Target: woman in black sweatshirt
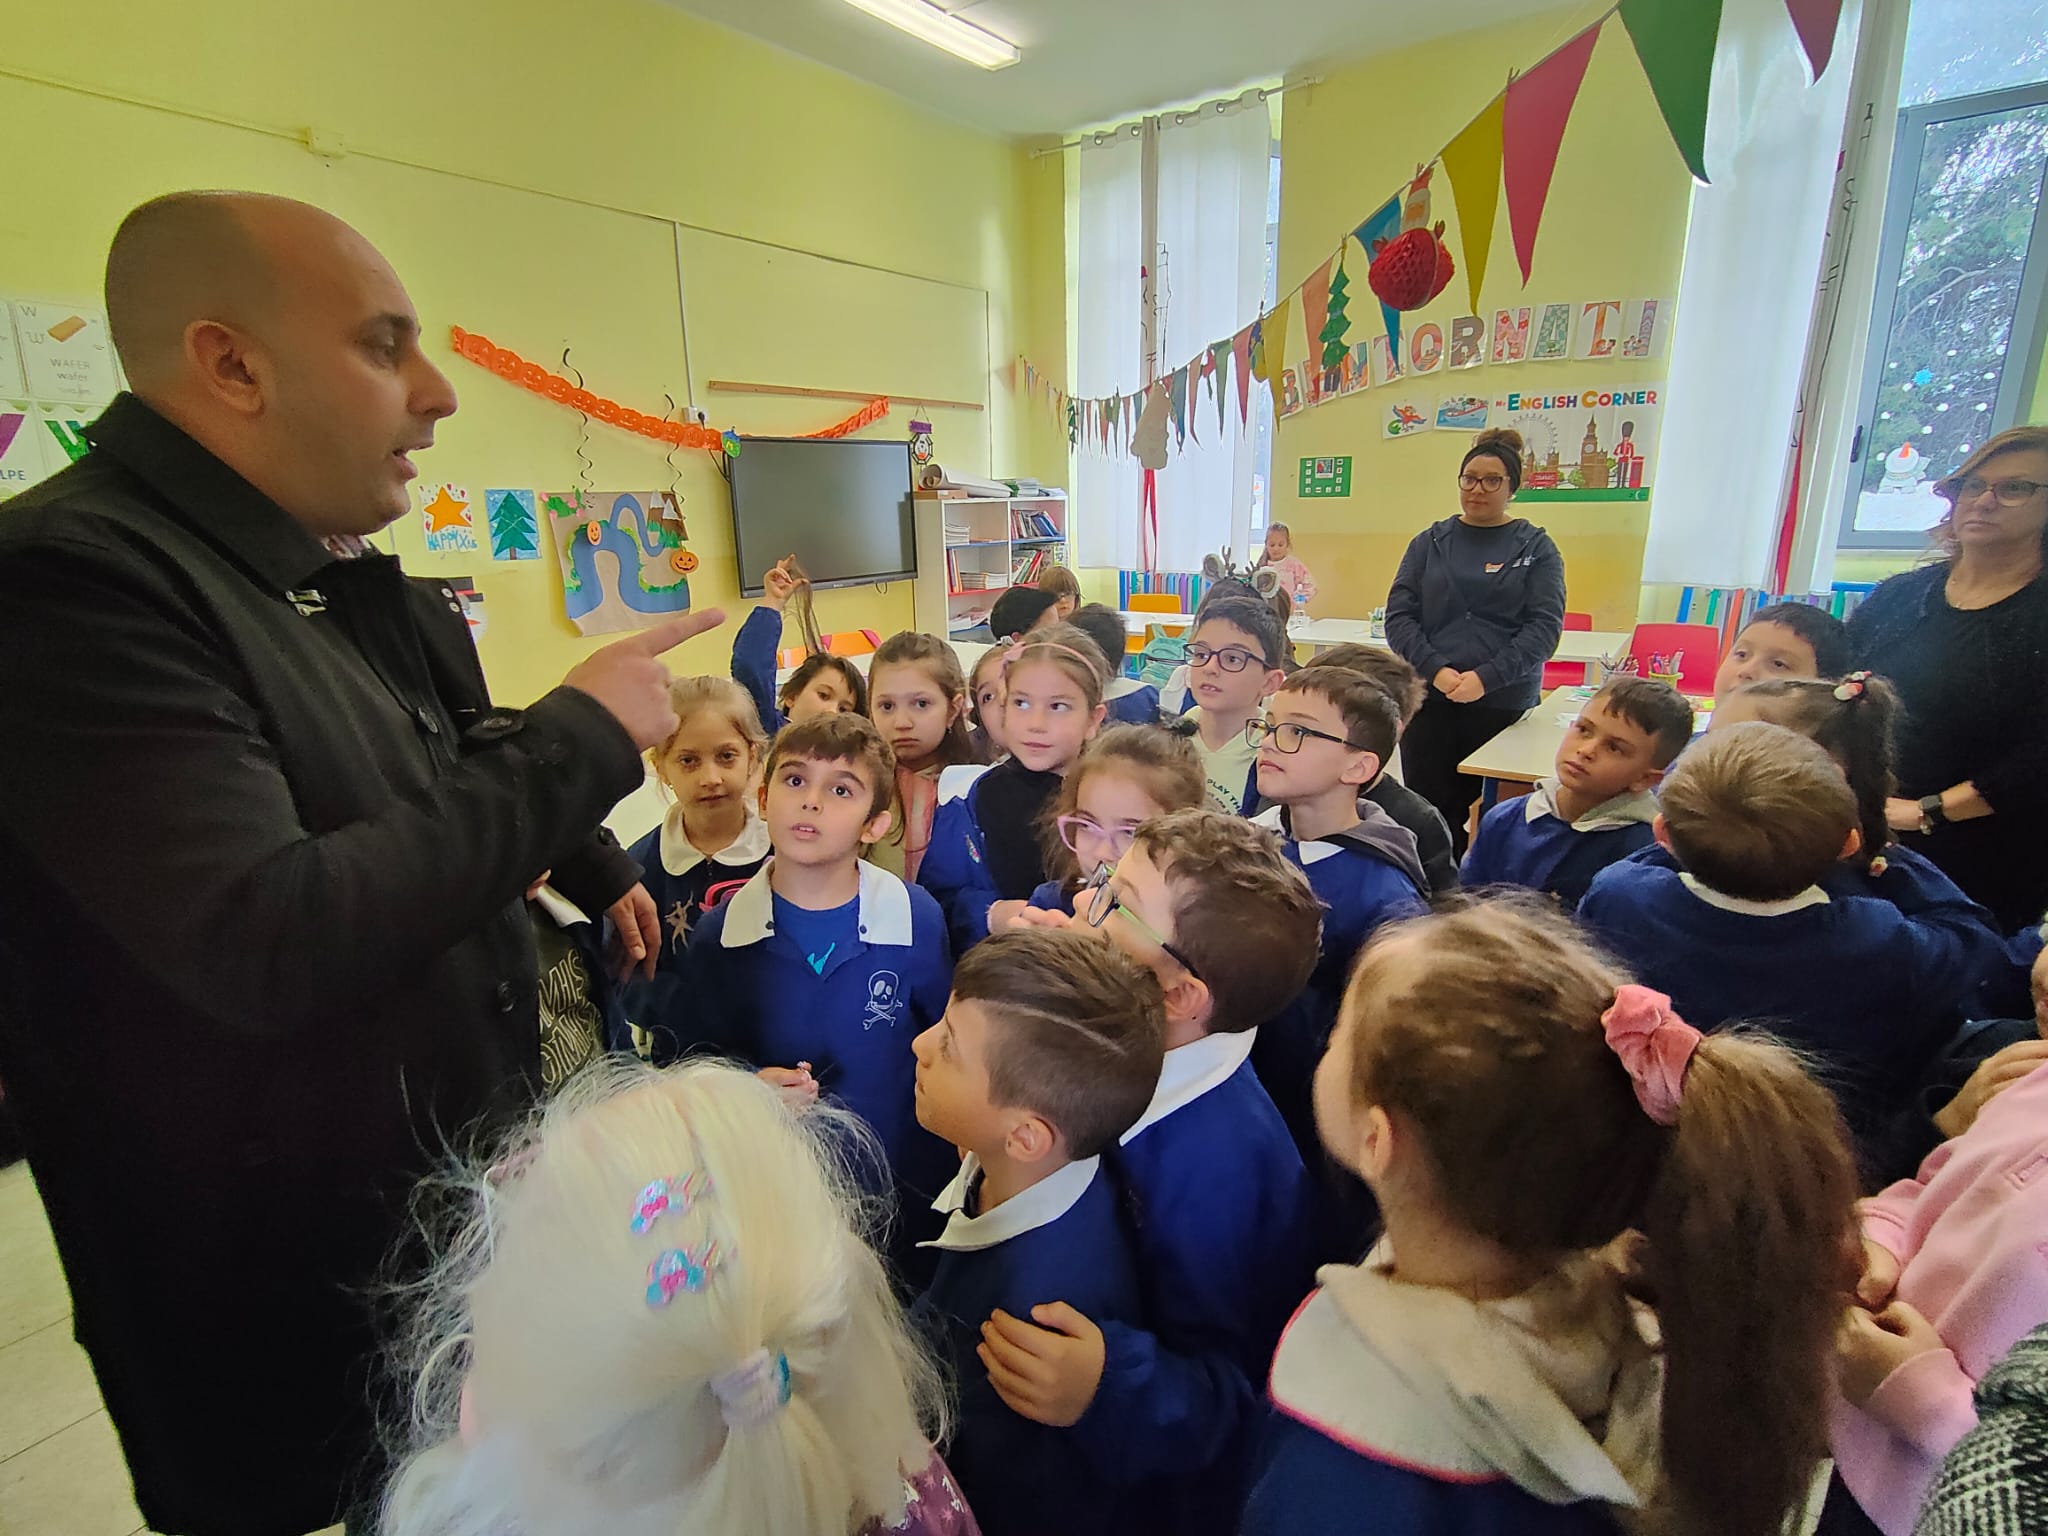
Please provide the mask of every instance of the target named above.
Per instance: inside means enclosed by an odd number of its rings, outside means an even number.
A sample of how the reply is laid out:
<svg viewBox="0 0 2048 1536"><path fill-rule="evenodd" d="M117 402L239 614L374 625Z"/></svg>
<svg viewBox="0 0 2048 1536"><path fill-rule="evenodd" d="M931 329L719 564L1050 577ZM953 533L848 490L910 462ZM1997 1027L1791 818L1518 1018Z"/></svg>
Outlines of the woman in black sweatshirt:
<svg viewBox="0 0 2048 1536"><path fill-rule="evenodd" d="M1480 432L1460 465L1460 515L1431 525L1411 540L1388 596L1386 630L1389 643L1429 683L1430 694L1400 744L1403 780L1441 811L1460 857L1467 846L1469 815L1480 781L1458 771L1457 764L1539 702L1542 672L1561 636L1566 592L1562 556L1545 530L1508 512L1522 479L1524 440L1510 428Z"/></svg>

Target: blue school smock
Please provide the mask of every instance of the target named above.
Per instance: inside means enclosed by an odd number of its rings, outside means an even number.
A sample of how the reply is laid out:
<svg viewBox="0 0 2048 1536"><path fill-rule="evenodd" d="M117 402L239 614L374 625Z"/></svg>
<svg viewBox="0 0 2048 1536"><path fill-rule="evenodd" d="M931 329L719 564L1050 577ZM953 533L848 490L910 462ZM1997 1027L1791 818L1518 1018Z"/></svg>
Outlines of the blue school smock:
<svg viewBox="0 0 2048 1536"><path fill-rule="evenodd" d="M688 1001L684 976L689 933L706 914L724 903L761 869L771 851L766 823L750 805L740 835L726 848L708 857L690 842L683 826L681 806L671 806L662 822L628 850L643 870L643 883L661 916L662 938L653 978L635 977L623 990L626 1015L651 1038L651 1055L657 1061L673 1060L706 1038L697 1033L703 1013Z"/></svg>
<svg viewBox="0 0 2048 1536"><path fill-rule="evenodd" d="M945 1182L957 1162L953 1151L915 1121L913 1038L943 1015L950 991L951 963L941 914L929 894L868 862L859 864L858 942L834 953L819 971L773 921L772 860L726 903L702 917L689 939L684 1003L704 1020L700 1032L711 1045L758 1068L810 1062L822 1095L860 1115L873 1130L904 1197L924 1205Z"/></svg>
<svg viewBox="0 0 2048 1536"><path fill-rule="evenodd" d="M1483 817L1459 872L1465 887L1499 884L1523 887L1552 894L1568 912L1574 910L1600 871L1654 843L1653 823L1659 811L1655 796L1647 791L1619 794L1586 812L1573 822L1559 816L1555 798L1560 781L1549 777L1527 795L1497 804Z"/></svg>
<svg viewBox="0 0 2048 1536"><path fill-rule="evenodd" d="M1168 1051L1152 1104L1124 1137L1113 1160L1131 1192L1150 1326L1113 1322L1104 1326L1105 1366L1101 1386L1079 1425L1103 1465L1162 1480L1157 1527L1187 1536L1228 1536L1242 1502L1265 1376L1281 1329L1311 1284L1312 1191L1307 1173L1286 1128L1249 1064L1253 1032L1211 1035Z"/></svg>
<svg viewBox="0 0 2048 1536"><path fill-rule="evenodd" d="M1089 1452L1086 1422L1062 1429L1028 1421L1002 1403L976 1354L983 1326L996 1309L1028 1321L1035 1306L1063 1300L1097 1323L1112 1326L1142 1323L1141 1289L1127 1221L1119 1209L1119 1194L1095 1157L1069 1164L985 1214L969 1214L982 1173L977 1159L969 1155L933 1207L948 1218L940 1237L925 1246L938 1252L936 1272L914 1309L913 1320L942 1348L959 1391L955 1436L943 1453L986 1536L1121 1536L1149 1528L1156 1492L1130 1474L1104 1470Z"/></svg>
<svg viewBox="0 0 2048 1536"><path fill-rule="evenodd" d="M988 909L1000 899L1029 900L1046 872L1036 829L1045 808L1059 791L1059 775L1034 773L1012 758L991 766L959 765L940 773L931 837L918 873L918 882L936 896L945 912L956 955L988 936ZM1011 853L1007 878L1017 883L1005 889L998 873L1006 848ZM1008 819L984 824L984 805L998 807L991 814Z"/></svg>
<svg viewBox="0 0 2048 1536"><path fill-rule="evenodd" d="M1710 1031L1738 1021L1756 1023L1820 1057L1860 1149L1868 1157L1884 1123L1910 1106L1915 1087L1942 1045L1956 1030L1971 994L2004 958L2001 940L1985 923L1983 910L1934 869L1903 860L1868 878L1872 895L1835 895L1817 885L1784 901L1748 902L1709 890L1690 875L1645 856L1614 864L1597 876L1577 912L1645 984L1671 996L1675 1010L1695 1027Z"/></svg>
<svg viewBox="0 0 2048 1536"><path fill-rule="evenodd" d="M735 634L730 665L731 677L751 695L764 730L772 738L786 723L778 701L777 662L783 629L783 615L779 610L763 605L756 606Z"/></svg>
<svg viewBox="0 0 2048 1536"><path fill-rule="evenodd" d="M1107 722L1152 725L1159 723L1161 713L1159 689L1130 677L1111 678L1105 689L1104 700L1107 707Z"/></svg>

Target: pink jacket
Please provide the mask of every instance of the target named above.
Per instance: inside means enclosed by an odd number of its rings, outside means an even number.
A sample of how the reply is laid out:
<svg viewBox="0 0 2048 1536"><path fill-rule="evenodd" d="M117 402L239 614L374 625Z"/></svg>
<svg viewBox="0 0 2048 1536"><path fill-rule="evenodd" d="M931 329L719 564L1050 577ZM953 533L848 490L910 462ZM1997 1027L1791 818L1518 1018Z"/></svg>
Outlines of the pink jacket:
<svg viewBox="0 0 2048 1536"><path fill-rule="evenodd" d="M1903 1180L1862 1203L1863 1234L1898 1257L1902 1269L1896 1295L1926 1315L1948 1348L1920 1355L1891 1373L1861 1410L1836 1401L1829 1435L1841 1477L1866 1512L1887 1536L1907 1536L1945 1455L1976 1422L1973 1385L2020 1339L2048 1319L2048 1068L2044 1066L1992 1099L1967 1132L1932 1151L1914 1179Z"/></svg>
<svg viewBox="0 0 2048 1536"><path fill-rule="evenodd" d="M1303 601L1313 601L1317 591L1316 584L1308 568L1298 557L1291 555L1284 559L1270 564L1282 577L1282 588L1292 599L1298 596ZM1261 566L1269 564L1262 559Z"/></svg>

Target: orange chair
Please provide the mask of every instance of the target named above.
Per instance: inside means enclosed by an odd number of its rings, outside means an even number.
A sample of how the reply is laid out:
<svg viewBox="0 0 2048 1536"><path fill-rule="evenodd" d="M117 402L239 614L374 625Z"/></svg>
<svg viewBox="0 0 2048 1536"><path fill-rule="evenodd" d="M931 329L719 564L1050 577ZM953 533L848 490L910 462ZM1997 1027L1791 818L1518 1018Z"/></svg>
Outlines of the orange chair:
<svg viewBox="0 0 2048 1536"><path fill-rule="evenodd" d="M850 657L873 654L882 642L877 632L867 629L853 631L825 634L820 637L826 653L837 657ZM777 658L778 669L792 668L801 664L809 654L806 648L799 646L779 648Z"/></svg>
<svg viewBox="0 0 2048 1536"><path fill-rule="evenodd" d="M1685 694L1704 696L1711 693L1721 657L1723 637L1718 627L1703 624L1650 623L1636 625L1628 653L1637 660L1639 671L1646 676L1651 673L1651 656L1669 656L1682 653L1677 687Z"/></svg>
<svg viewBox="0 0 2048 1536"><path fill-rule="evenodd" d="M1130 610L1136 612L1175 614L1184 612L1180 595L1173 593L1133 593L1129 599Z"/></svg>
<svg viewBox="0 0 2048 1536"><path fill-rule="evenodd" d="M1577 662L1553 662L1545 663L1541 686L1545 693L1558 688L1583 685L1587 680L1589 664ZM1563 630L1589 632L1593 629L1591 614L1566 612L1563 621Z"/></svg>

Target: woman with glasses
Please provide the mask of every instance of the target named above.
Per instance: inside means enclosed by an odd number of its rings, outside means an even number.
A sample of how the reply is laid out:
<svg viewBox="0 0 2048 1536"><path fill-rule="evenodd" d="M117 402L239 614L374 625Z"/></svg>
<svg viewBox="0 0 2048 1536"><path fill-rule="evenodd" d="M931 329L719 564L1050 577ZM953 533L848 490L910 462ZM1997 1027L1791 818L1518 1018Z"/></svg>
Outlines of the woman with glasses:
<svg viewBox="0 0 2048 1536"><path fill-rule="evenodd" d="M1460 463L1460 512L1417 533L1404 556L1386 602L1386 635L1392 649L1414 666L1431 690L1401 742L1402 779L1441 812L1460 858L1468 844L1468 815L1480 788L1479 778L1458 772L1457 764L1539 702L1542 672L1561 636L1566 591L1562 557L1545 529L1509 513L1522 481L1524 439L1510 428L1480 432Z"/></svg>
<svg viewBox="0 0 2048 1536"><path fill-rule="evenodd" d="M1898 794L1889 802L1888 819L1906 846L1921 851L2011 932L2040 922L2048 902L2048 581L2042 570L2048 543L2048 426L2014 428L1991 438L1935 488L1952 506L1933 534L1943 559L1883 582L1854 613L1848 625L1856 666L1882 674L1895 685L1904 707L1898 742Z"/></svg>

